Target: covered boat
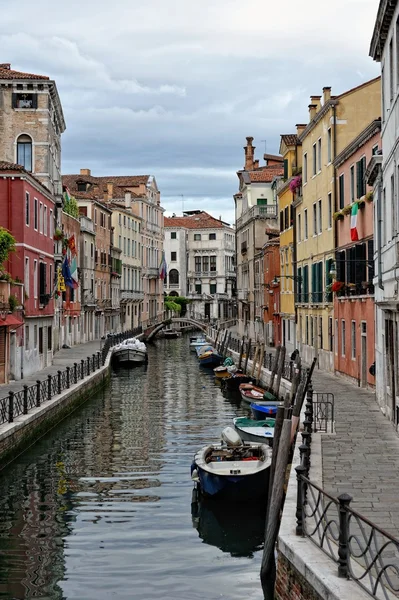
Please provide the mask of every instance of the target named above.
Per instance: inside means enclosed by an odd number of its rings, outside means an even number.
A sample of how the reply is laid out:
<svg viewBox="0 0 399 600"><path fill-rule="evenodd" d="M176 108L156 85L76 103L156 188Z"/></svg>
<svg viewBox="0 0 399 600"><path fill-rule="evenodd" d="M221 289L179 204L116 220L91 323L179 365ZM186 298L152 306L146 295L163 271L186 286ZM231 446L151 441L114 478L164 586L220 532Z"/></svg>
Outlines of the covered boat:
<svg viewBox="0 0 399 600"><path fill-rule="evenodd" d="M207 345L207 343L206 339L204 335L199 335L201 336L191 336L189 345L191 351L195 351L198 348L202 346Z"/></svg>
<svg viewBox="0 0 399 600"><path fill-rule="evenodd" d="M269 475L271 463L271 452L268 445L256 443L244 442L233 428L227 426L222 433L222 439L221 443L205 446L196 454L191 468L192 478L199 487L199 490L203 495L221 499L228 503L239 501L254 501L265 497L268 493Z"/></svg>
<svg viewBox="0 0 399 600"><path fill-rule="evenodd" d="M233 419L233 422L236 429L242 440L247 441L261 443L268 443L271 447L273 444L275 419L271 418L263 420L255 420L244 417L238 417Z"/></svg>
<svg viewBox="0 0 399 600"><path fill-rule="evenodd" d="M220 365L222 361L222 356L218 354L216 350L211 346L203 346L197 349L197 354L199 361L200 365L211 368L215 367Z"/></svg>
<svg viewBox="0 0 399 600"><path fill-rule="evenodd" d="M215 368L214 367L214 371L215 377L220 379L222 378L226 378L230 377L237 371L237 367L234 365L233 360L229 357L227 357L222 365Z"/></svg>
<svg viewBox="0 0 399 600"><path fill-rule="evenodd" d="M256 402L261 400L271 402L278 403L279 401L277 397L273 394L267 391L263 388L259 386L254 385L250 383L243 384L239 386L239 388L242 399L247 402Z"/></svg>
<svg viewBox="0 0 399 600"><path fill-rule="evenodd" d="M113 350L112 359L122 366L134 366L138 364L142 364L148 362L147 348L145 344L136 338L130 338L125 340L121 343L115 346Z"/></svg>

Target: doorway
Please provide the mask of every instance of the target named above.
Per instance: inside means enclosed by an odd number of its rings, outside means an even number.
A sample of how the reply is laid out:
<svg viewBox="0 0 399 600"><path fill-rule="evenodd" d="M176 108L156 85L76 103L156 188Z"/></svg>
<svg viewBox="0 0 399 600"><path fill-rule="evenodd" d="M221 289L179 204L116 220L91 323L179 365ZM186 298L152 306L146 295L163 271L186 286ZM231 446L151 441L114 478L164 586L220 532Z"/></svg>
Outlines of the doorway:
<svg viewBox="0 0 399 600"><path fill-rule="evenodd" d="M210 319L210 303L205 303L204 309L205 317L206 319Z"/></svg>
<svg viewBox="0 0 399 600"><path fill-rule="evenodd" d="M361 323L361 387L367 387L367 375L368 371L367 350L367 323L363 321Z"/></svg>

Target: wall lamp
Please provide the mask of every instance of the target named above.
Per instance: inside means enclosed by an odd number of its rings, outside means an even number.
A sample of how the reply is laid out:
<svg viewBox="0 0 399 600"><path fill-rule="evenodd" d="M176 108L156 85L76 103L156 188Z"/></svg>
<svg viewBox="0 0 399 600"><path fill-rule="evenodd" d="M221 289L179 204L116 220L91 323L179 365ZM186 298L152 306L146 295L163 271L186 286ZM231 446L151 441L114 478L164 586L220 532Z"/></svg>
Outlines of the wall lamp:
<svg viewBox="0 0 399 600"><path fill-rule="evenodd" d="M364 263L369 267L370 267L374 266L374 262L366 259L344 259L343 262L347 263L364 264ZM336 261L332 260L330 267L329 276L333 279L335 279L337 275Z"/></svg>
<svg viewBox="0 0 399 600"><path fill-rule="evenodd" d="M275 276L272 281L273 284L276 285L278 284L280 279L282 278L286 278L294 280L293 281L301 283L302 281L302 276L288 275L282 275L280 276Z"/></svg>

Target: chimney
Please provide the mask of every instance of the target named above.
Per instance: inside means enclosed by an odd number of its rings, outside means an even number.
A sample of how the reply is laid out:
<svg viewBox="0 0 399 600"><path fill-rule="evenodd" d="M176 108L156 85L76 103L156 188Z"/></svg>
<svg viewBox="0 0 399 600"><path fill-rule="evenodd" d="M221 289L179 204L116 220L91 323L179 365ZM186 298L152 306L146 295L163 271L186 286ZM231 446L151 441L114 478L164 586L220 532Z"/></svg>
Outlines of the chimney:
<svg viewBox="0 0 399 600"><path fill-rule="evenodd" d="M11 64L9 63L4 63L0 64L0 69L6 70L10 70L11 66Z"/></svg>
<svg viewBox="0 0 399 600"><path fill-rule="evenodd" d="M309 110L309 115L310 121L312 121L316 115L317 110L317 106L315 104L311 104L308 106Z"/></svg>
<svg viewBox="0 0 399 600"><path fill-rule="evenodd" d="M246 137L247 143L248 144L244 147L245 155L245 163L244 170L249 171L253 170L254 166L254 152L255 148L252 144L254 138L252 137Z"/></svg>
<svg viewBox="0 0 399 600"><path fill-rule="evenodd" d="M107 196L108 200L112 200L113 198L113 183L111 182L107 182Z"/></svg>
<svg viewBox="0 0 399 600"><path fill-rule="evenodd" d="M80 169L80 175L91 176L91 170L89 169Z"/></svg>
<svg viewBox="0 0 399 600"><path fill-rule="evenodd" d="M258 159L254 161L253 169L254 167L254 169L259 168L259 161Z"/></svg>
<svg viewBox="0 0 399 600"><path fill-rule="evenodd" d="M311 96L311 104L316 106L316 112L318 112L320 110L321 106L321 96Z"/></svg>
<svg viewBox="0 0 399 600"><path fill-rule="evenodd" d="M308 126L305 124L296 124L297 132L297 136L300 137L300 136L306 128Z"/></svg>
<svg viewBox="0 0 399 600"><path fill-rule="evenodd" d="M330 100L331 96L331 87L323 87L323 100L324 104Z"/></svg>
<svg viewBox="0 0 399 600"><path fill-rule="evenodd" d="M127 191L125 193L125 207L127 208L131 208L131 192Z"/></svg>

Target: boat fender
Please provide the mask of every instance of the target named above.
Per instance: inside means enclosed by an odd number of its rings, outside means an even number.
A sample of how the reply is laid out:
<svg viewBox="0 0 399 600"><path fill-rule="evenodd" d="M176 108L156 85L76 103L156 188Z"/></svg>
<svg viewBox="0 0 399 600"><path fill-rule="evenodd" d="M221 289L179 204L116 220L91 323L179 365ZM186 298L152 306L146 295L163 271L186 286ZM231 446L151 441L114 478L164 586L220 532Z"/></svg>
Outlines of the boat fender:
<svg viewBox="0 0 399 600"><path fill-rule="evenodd" d="M194 469L191 474L191 479L196 482L200 481L199 480L198 473L197 469Z"/></svg>

